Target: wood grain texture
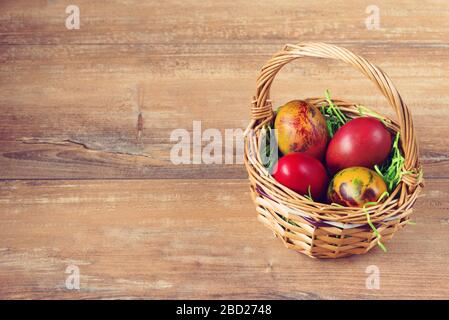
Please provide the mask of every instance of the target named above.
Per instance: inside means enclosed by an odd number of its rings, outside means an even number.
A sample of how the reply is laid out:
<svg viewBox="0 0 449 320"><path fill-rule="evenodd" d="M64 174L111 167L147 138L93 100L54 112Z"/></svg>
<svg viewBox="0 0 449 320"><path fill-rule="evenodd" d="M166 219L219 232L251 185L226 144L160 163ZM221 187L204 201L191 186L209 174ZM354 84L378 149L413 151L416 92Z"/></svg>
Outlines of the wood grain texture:
<svg viewBox="0 0 449 320"><path fill-rule="evenodd" d="M248 182L240 180L205 180L123 181L12 181L0 185L0 297L5 298L125 298L134 297L157 298L293 298L297 299L374 298L447 298L449 294L449 252L447 244L449 240L449 182L434 180L429 182L427 196L418 201L413 218L418 225L405 227L388 245L387 255L378 248L363 256L330 261L314 260L283 248L281 243L256 220L256 214L248 192ZM81 272L81 291L65 290L66 266L76 264ZM380 267L381 290L369 290L365 288L366 268L371 264Z"/></svg>
<svg viewBox="0 0 449 320"><path fill-rule="evenodd" d="M449 3L444 0L409 1L403 0L396 1L378 0L374 4L379 7L381 15L381 29L374 32L366 29L365 20L369 15L365 9L374 2L368 0L358 1L306 0L300 1L280 0L274 5L272 1L262 0L257 2L240 0L230 2L225 0L209 1L188 0L184 1L171 0L165 1L113 0L104 5L87 0L76 0L82 14L81 29L77 32L68 33L63 29L65 20L65 7L74 2L69 0L3 0L0 5L0 21L2 36L0 43L15 44L124 43L276 43L281 44L299 39L319 39L323 41L342 41L349 42L363 40L385 41L392 42L401 41L427 43L447 42L449 38L447 31L449 24L447 17L449 10Z"/></svg>
<svg viewBox="0 0 449 320"><path fill-rule="evenodd" d="M170 160L170 151L175 143L170 141L170 135L173 130L183 127L191 133L193 121L201 121L203 130L210 128L225 129L245 128L249 120L249 104L258 70L271 53L279 49L278 45L242 45L238 46L214 45L141 45L137 46L121 45L31 46L0 46L0 86L0 108L3 120L0 124L0 140L3 146L0 159L0 176L10 179L21 178L163 178L183 177L188 178L242 178L246 176L241 166L219 165L212 169L174 166ZM449 177L448 146L442 137L449 136L449 114L446 107L449 96L445 83L449 83L448 75L443 70L449 69L449 56L444 48L413 48L407 47L350 45L349 48L365 56L386 70L396 84L412 111L421 148L421 157L426 166L426 177ZM325 60L304 59L282 70L274 85L273 96L276 106L291 99L323 95L324 89L329 88L335 97L341 97L369 106L387 114L392 111L370 82L344 64ZM143 105L138 103L139 92L143 92ZM234 154L236 150L223 150Z"/></svg>
<svg viewBox="0 0 449 320"><path fill-rule="evenodd" d="M366 9L373 1L271 1L158 1L115 0L100 4L96 1L76 0L81 12L81 30L66 30L65 25L67 0L1 0L0 11L0 298L81 298L268 298L288 299L383 298L449 298L448 240L449 214L448 78L449 60L449 2L445 0L405 1L375 1L380 10L380 30L368 30L365 25ZM249 105L260 66L287 42L320 41L343 45L380 66L393 80L412 111L427 181L424 198L418 200L415 216L418 225L405 228L388 245L388 255L377 249L368 255L335 261L316 261L285 249L258 221L249 195L247 177L242 165L173 165L169 157L172 131L180 127L192 132L192 121L201 121L203 129L245 128L249 119ZM324 60L303 59L283 69L272 88L275 105L297 98L322 95L328 87L333 95L389 113L388 105L368 80L342 64ZM66 290L66 268L74 263L81 271L81 291ZM366 269L371 264L381 268L381 290L365 289Z"/></svg>

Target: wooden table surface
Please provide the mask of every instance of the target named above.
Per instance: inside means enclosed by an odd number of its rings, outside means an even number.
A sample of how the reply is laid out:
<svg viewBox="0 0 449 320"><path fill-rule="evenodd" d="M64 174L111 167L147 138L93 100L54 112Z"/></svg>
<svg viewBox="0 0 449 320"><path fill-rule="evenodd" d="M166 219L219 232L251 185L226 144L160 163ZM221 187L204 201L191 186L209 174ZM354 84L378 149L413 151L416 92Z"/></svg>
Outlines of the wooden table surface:
<svg viewBox="0 0 449 320"><path fill-rule="evenodd" d="M382 298L449 298L449 6L448 0L394 1L264 1L185 0L179 1L4 0L0 1L0 298L71 298L186 298L313 299ZM418 223L401 231L388 245L388 254L377 248L366 255L337 260L315 260L285 249L258 220L249 193L247 175L242 164L176 165L170 161L171 133L180 127L192 132L192 121L201 121L202 129L244 128L249 122L249 105L258 71L264 62L287 42L320 41L343 45L380 66L393 80L413 113L426 180L425 196L419 199L412 219ZM279 75L271 93L275 105L296 98L321 96L328 87L335 96L361 103L391 114L386 101L370 82L354 70L336 61L304 59L286 67ZM74 4L80 8L80 30L66 29L67 5ZM365 26L368 5L379 7L380 29L370 30ZM379 268L380 289L368 289L366 283L371 265ZM65 284L72 265L79 268L80 288L72 290Z"/></svg>

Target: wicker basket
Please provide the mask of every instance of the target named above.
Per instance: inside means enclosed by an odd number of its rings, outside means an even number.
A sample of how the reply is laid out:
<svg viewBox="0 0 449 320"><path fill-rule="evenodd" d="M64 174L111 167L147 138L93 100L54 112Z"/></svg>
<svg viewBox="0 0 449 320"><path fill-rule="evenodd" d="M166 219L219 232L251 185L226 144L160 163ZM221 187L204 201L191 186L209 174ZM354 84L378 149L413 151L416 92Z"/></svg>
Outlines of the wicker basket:
<svg viewBox="0 0 449 320"><path fill-rule="evenodd" d="M393 234L407 223L414 204L423 186L422 173L418 157L418 148L410 112L390 79L382 70L361 57L341 47L322 43L301 43L296 45L287 45L270 59L263 67L257 81L257 90L252 105L252 119L245 133L245 164L249 175L251 192L258 212L258 219L274 232L282 241L286 247L316 258L336 258L365 253L378 244L379 240L386 241L392 238ZM366 209L336 206L312 201L279 184L268 172L262 164L259 149L261 137L261 128L272 120L274 116L270 99L270 88L276 75L284 65L300 57L314 57L341 60L353 66L374 82L397 114L397 121L389 119L387 126L393 133L400 132L400 146L405 159L401 181L384 202ZM356 104L337 99L333 99L347 117L352 118L361 116ZM316 106L320 106L327 102L324 98L313 98L306 101ZM371 219L371 226L367 221Z"/></svg>

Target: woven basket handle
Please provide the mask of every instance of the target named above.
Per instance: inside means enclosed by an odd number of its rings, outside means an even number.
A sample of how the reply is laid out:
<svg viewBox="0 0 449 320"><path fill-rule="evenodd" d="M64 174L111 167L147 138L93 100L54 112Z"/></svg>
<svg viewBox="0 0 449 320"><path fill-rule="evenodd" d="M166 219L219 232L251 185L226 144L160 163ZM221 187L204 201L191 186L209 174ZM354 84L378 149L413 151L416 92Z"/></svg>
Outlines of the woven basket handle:
<svg viewBox="0 0 449 320"><path fill-rule="evenodd" d="M305 57L313 57L333 59L343 61L351 65L361 72L373 82L386 98L391 106L396 112L400 129L401 138L405 159L404 170L411 170L417 168L418 164L418 150L413 125L412 118L408 108L402 99L396 88L390 79L382 70L365 59L344 48L333 45L322 43L302 43L295 45L288 44L280 51L273 56L263 67L257 81L257 89L255 99L253 103L252 113L253 121L258 120L267 119L272 116L270 97L270 88L276 75L284 65L298 58Z"/></svg>

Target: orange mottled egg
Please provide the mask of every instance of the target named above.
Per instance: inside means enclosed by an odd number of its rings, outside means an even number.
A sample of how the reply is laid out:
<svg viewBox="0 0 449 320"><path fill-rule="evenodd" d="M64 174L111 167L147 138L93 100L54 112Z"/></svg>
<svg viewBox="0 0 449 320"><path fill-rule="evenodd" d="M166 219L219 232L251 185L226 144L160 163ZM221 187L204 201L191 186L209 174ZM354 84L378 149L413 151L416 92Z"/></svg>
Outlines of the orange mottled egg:
<svg viewBox="0 0 449 320"><path fill-rule="evenodd" d="M277 131L278 146L280 151L285 155L294 152L302 152L322 161L328 140L328 133L325 119L318 108L302 100L293 100L282 106L278 109L274 126Z"/></svg>
<svg viewBox="0 0 449 320"><path fill-rule="evenodd" d="M329 184L328 191L328 199L330 202L337 203L344 206L355 207L363 207L364 204L368 202L376 202L383 193L387 191L386 185L383 179L375 171L362 167L351 167L342 170L337 173Z"/></svg>

